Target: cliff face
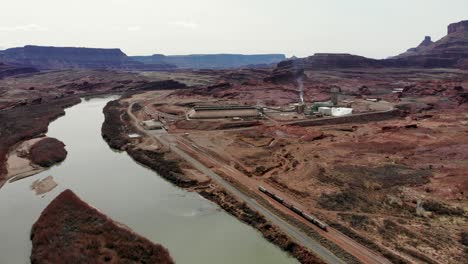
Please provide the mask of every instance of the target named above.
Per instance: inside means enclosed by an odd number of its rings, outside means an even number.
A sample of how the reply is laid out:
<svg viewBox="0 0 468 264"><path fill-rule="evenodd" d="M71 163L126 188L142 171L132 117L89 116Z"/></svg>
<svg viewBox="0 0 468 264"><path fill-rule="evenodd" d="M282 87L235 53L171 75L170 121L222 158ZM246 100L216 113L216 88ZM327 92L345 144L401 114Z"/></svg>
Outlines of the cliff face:
<svg viewBox="0 0 468 264"><path fill-rule="evenodd" d="M450 34L460 32L464 32L468 31L468 20L467 20L456 23L453 23L448 26L448 34Z"/></svg>
<svg viewBox="0 0 468 264"><path fill-rule="evenodd" d="M139 69L143 70L148 69L161 69L172 68L167 65L146 65L132 60L119 49L105 49L85 48L63 47L24 46L24 47L8 49L4 51L4 59L8 61L14 61L22 64L36 67L42 69L84 68L89 69Z"/></svg>
<svg viewBox="0 0 468 264"><path fill-rule="evenodd" d="M425 50L432 48L434 46L434 42L432 41L430 36L426 36L425 38L417 47L408 49L406 52L399 55L393 58L402 58L419 54Z"/></svg>
<svg viewBox="0 0 468 264"><path fill-rule="evenodd" d="M282 54L270 54L252 55L230 54L221 54L179 55L167 56L159 54L151 56L136 56L131 58L135 60L146 64L157 63L175 64L178 68L193 69L223 69L243 67L263 66L277 63L287 58Z"/></svg>

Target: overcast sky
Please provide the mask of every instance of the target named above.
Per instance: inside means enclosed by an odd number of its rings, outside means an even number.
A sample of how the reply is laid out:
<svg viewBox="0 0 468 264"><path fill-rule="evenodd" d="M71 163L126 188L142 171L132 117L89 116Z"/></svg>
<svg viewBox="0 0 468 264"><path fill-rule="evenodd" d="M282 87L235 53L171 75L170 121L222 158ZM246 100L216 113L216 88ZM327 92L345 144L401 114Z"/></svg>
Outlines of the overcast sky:
<svg viewBox="0 0 468 264"><path fill-rule="evenodd" d="M306 56L318 52L344 52L379 58L395 55L419 44L427 34L438 40L446 34L446 27L450 23L468 19L468 0L247 0L29 0L2 0L0 15L0 48L29 45L72 46L109 48L120 48L129 55L213 53L284 53L288 56Z"/></svg>

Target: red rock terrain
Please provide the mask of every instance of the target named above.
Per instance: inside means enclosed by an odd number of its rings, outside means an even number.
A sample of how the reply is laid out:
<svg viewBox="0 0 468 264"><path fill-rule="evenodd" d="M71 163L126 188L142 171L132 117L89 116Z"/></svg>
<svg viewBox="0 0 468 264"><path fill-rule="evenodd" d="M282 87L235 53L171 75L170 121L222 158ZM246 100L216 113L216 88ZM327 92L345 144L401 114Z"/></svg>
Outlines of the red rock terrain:
<svg viewBox="0 0 468 264"><path fill-rule="evenodd" d="M31 231L32 250L31 257L31 263L35 264L46 263L154 263L169 264L174 262L167 249L160 245L156 244L137 234L121 224L117 223L82 200L70 190L66 190L54 199L41 214Z"/></svg>
<svg viewBox="0 0 468 264"><path fill-rule="evenodd" d="M358 114L397 108L400 113L384 119L358 120L351 118L345 123L325 122L317 126L302 120L301 127L281 124L282 115L271 115L281 121L260 120L252 129L217 131L218 126L233 120L177 120L170 124L170 131L188 133L179 141L195 145L193 155L202 161L217 160L212 167L229 170L226 175L247 184L254 180L259 185L268 185L278 193L302 206L338 230L396 263L462 263L466 256L463 240L466 235L466 206L468 187L466 175L467 125L466 115L468 108L468 72L456 69L427 69L363 68L326 70L298 70L292 67L263 72L242 70L225 72L217 84L176 91L164 97L150 101L155 95L149 92L138 97L148 99L146 108L181 116L196 104L239 105L263 105L281 108L299 100L298 78L302 77L305 103L309 105L314 101L329 100L331 87L340 87L340 105L350 105ZM365 98L379 98L378 102L368 102ZM325 119L309 117L311 122ZM207 133L197 133L204 129ZM231 172L235 169L242 173Z"/></svg>

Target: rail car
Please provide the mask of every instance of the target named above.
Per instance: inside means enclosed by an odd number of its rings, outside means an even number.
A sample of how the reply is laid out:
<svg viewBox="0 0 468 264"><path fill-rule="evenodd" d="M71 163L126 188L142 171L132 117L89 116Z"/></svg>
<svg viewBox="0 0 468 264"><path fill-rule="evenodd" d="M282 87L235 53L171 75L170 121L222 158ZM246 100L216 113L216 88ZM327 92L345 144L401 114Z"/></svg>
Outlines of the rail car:
<svg viewBox="0 0 468 264"><path fill-rule="evenodd" d="M302 215L303 211L298 208L294 206L292 206L291 210L296 213L300 215Z"/></svg>
<svg viewBox="0 0 468 264"><path fill-rule="evenodd" d="M327 225L319 220L317 218L306 213L302 213L302 215L305 219L321 228L322 229L326 231L327 231Z"/></svg>
<svg viewBox="0 0 468 264"><path fill-rule="evenodd" d="M292 209L293 205L285 201L282 203L282 204L289 209L293 210Z"/></svg>
<svg viewBox="0 0 468 264"><path fill-rule="evenodd" d="M275 194L273 194L273 198L279 202L282 203L284 202L284 199L279 196Z"/></svg>
<svg viewBox="0 0 468 264"><path fill-rule="evenodd" d="M290 203L286 201L281 197L269 191L265 188L261 186L258 186L258 189L273 199L277 201L287 208L291 210L305 219L309 222L317 226L322 229L322 230L327 231L327 227L328 225L324 223L315 217L311 215L304 212Z"/></svg>

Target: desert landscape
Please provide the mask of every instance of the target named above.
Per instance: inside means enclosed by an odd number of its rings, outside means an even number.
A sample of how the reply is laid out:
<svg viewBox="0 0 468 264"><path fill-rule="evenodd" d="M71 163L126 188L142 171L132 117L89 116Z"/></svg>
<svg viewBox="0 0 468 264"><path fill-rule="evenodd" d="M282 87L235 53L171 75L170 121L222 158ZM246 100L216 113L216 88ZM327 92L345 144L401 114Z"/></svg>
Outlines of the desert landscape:
<svg viewBox="0 0 468 264"><path fill-rule="evenodd" d="M12 263L27 255L31 263L172 263L192 258L174 245L185 239L183 234L166 235L160 228L187 217L177 216L176 210L188 210L191 217L207 217L177 224L197 229L196 221L214 223L204 231L208 237L233 236L230 244L259 245L260 250L243 247L221 250L224 240L210 242L219 246L216 257L230 263L246 262L233 256L244 256L253 263L310 263L465 263L468 258L468 24L466 20L449 24L445 36L435 42L427 35L417 47L384 59L376 59L345 53L319 53L306 57L288 57L282 54L214 54L130 56L119 49L64 47L28 45L0 50L0 199L0 210L12 223L20 204L30 204L31 213L24 225L30 226L29 237L16 237L24 247L2 259L9 249L0 247L0 263ZM145 211L161 217L159 222L146 222L142 216ZM241 232L242 237L220 234L222 228ZM206 248L200 244L197 260L214 249ZM83 183L78 179L67 179L64 172L83 176ZM154 178L162 177L165 185L145 176L148 169ZM128 205L112 202L117 197L128 200ZM9 234L5 226L0 232L2 236ZM82 119L73 109L84 111ZM100 139L94 142L91 133Z"/></svg>

